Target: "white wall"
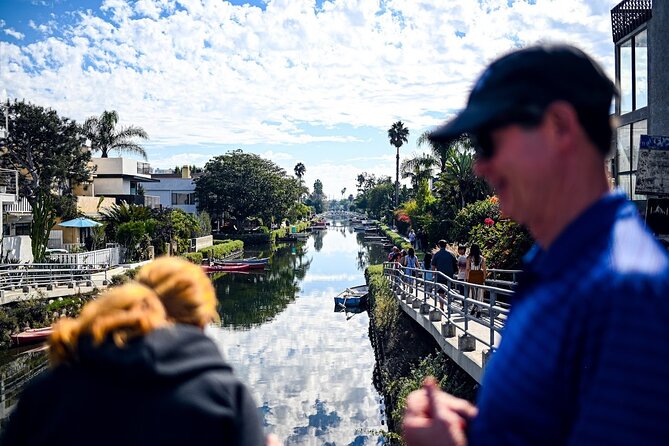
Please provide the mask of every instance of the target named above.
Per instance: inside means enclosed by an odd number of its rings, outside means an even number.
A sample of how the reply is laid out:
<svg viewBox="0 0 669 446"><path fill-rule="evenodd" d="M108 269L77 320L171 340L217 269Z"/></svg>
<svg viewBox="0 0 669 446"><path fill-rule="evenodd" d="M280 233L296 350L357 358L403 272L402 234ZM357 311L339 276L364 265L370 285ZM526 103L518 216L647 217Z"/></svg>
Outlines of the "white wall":
<svg viewBox="0 0 669 446"><path fill-rule="evenodd" d="M119 178L95 178L94 181L96 195L100 196L101 195L109 194L114 195L130 195L130 181Z"/></svg>
<svg viewBox="0 0 669 446"><path fill-rule="evenodd" d="M10 237L4 236L2 243L2 257L8 254L10 260L14 260L19 259L20 263L32 262L33 258L31 246L31 240L30 236L16 236Z"/></svg>

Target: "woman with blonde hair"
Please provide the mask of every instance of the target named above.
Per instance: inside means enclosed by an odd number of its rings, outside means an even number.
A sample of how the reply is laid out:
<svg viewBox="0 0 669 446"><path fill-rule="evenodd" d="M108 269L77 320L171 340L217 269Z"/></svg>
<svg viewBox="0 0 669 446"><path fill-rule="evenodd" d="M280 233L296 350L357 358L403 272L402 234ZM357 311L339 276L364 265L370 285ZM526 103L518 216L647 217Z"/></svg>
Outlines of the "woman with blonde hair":
<svg viewBox="0 0 669 446"><path fill-rule="evenodd" d="M224 361L216 344L202 332L206 325L218 319L215 293L211 282L198 266L177 258L163 257L143 267L133 282L107 291L102 296L86 305L78 318L59 320L49 341L51 368L26 386L3 434L2 445L83 444L110 445L193 445L217 443L236 445L263 445L265 441L256 405L246 387L233 375L231 367Z"/></svg>

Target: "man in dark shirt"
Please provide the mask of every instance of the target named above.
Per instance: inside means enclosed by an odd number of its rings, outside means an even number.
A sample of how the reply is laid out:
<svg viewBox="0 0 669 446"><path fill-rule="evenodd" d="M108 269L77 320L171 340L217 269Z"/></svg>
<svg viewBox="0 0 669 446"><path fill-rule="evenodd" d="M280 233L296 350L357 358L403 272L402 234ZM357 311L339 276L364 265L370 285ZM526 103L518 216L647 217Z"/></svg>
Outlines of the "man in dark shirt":
<svg viewBox="0 0 669 446"><path fill-rule="evenodd" d="M571 45L534 46L513 52L490 64L471 91L466 109L444 126L431 134L430 140L444 144L464 133L473 136L477 154L475 171L492 185L499 198L502 213L527 226L537 242L525 259L525 263L500 344L487 365L476 406L439 390L432 379L408 397L403 429L408 446L485 445L605 445L666 444L669 437L666 408L669 397L669 315L669 256L644 225L634 204L630 203L622 191L610 192L605 164L613 135L609 112L616 87L591 58Z"/></svg>
<svg viewBox="0 0 669 446"><path fill-rule="evenodd" d="M444 275L436 274L438 283L445 284L447 283L446 277L451 278L452 280L457 269L457 262L453 254L445 249L447 244L443 239L438 242L439 250L434 255L432 261L432 269L440 272ZM441 287L437 287L438 294L444 295L444 289Z"/></svg>

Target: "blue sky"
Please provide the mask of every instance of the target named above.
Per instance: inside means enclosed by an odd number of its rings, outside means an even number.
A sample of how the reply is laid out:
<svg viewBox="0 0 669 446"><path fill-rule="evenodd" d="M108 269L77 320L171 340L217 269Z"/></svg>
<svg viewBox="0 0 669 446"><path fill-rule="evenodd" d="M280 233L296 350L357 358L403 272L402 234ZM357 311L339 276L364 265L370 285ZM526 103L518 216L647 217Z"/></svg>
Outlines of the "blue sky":
<svg viewBox="0 0 669 446"><path fill-rule="evenodd" d="M339 199L342 188L354 193L356 174L363 172L394 176L394 148L388 144L387 129L399 119L410 129L410 141L401 148L401 158L423 151L415 143L417 137L452 116L465 102L469 90L487 62L514 48L542 41L560 41L576 44L594 56L612 76L614 70L609 11L619 0L281 0L234 1L210 0L3 0L0 4L0 84L9 96L56 109L60 114L78 120L113 109L118 111L122 124L142 126L151 137L146 147L152 167L167 167L185 164L204 165L209 158L237 148L268 157L291 173L296 162L305 163L307 185L321 178L326 194Z"/></svg>

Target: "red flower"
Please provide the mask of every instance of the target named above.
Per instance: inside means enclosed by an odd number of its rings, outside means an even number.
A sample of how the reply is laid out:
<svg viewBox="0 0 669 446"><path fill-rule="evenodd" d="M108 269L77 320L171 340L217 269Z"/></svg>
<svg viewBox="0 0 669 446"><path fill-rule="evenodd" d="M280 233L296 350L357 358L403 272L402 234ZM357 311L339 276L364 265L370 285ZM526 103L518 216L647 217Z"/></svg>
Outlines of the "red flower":
<svg viewBox="0 0 669 446"><path fill-rule="evenodd" d="M494 220L490 218L486 218L484 221L485 225L488 226L493 226L495 224Z"/></svg>

